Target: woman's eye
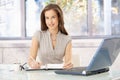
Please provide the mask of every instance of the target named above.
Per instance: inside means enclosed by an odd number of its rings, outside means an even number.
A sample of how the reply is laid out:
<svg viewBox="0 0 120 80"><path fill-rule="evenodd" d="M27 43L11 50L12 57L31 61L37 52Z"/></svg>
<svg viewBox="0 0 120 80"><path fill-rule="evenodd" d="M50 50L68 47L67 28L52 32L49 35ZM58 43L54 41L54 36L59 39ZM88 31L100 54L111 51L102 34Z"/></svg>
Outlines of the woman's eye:
<svg viewBox="0 0 120 80"><path fill-rule="evenodd" d="M45 17L45 19L50 19L47 17Z"/></svg>
<svg viewBox="0 0 120 80"><path fill-rule="evenodd" d="M55 16L51 17L54 18L55 18Z"/></svg>

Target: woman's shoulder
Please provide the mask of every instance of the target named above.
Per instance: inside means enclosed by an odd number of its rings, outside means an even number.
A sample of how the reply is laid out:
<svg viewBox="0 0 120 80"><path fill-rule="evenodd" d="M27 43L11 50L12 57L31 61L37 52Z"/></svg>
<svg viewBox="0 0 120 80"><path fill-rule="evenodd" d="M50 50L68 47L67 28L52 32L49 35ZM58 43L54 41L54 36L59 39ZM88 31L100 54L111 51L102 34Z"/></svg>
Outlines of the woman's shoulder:
<svg viewBox="0 0 120 80"><path fill-rule="evenodd" d="M38 35L46 33L46 31L43 31L39 30L34 33L35 34L37 35L40 34Z"/></svg>
<svg viewBox="0 0 120 80"><path fill-rule="evenodd" d="M44 34L45 33L47 32L45 31L41 31L40 30L36 31L33 35L33 38L36 38L38 41L39 42L41 38Z"/></svg>
<svg viewBox="0 0 120 80"><path fill-rule="evenodd" d="M71 36L70 35L66 35L62 33L61 34L62 38L64 39L71 40Z"/></svg>

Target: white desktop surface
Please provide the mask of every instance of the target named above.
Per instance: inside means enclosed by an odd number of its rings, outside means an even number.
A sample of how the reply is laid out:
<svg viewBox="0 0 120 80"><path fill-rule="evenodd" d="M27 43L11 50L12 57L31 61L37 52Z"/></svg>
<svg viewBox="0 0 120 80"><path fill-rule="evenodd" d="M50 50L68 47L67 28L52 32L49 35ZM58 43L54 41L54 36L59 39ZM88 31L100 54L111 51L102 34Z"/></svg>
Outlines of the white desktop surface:
<svg viewBox="0 0 120 80"><path fill-rule="evenodd" d="M21 71L17 70L17 65L13 64L0 64L0 80L115 80L113 79L118 80L120 80L120 79L117 79L115 78L120 77L120 71L118 70L111 71L104 73L99 74L90 76L86 76L74 75L63 75L55 74L53 70L49 70L47 71L43 70L35 71L23 71L25 70Z"/></svg>

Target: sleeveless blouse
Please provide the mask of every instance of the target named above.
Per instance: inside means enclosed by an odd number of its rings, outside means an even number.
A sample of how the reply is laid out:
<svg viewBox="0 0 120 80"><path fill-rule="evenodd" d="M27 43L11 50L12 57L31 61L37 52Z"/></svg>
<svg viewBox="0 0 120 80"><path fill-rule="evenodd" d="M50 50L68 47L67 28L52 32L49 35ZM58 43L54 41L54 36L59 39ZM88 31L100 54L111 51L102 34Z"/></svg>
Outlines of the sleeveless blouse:
<svg viewBox="0 0 120 80"><path fill-rule="evenodd" d="M66 47L69 42L70 40L71 42L71 37L67 35L63 34L59 31L57 35L56 42L56 44L54 48L53 49L52 42L50 35L50 33L47 29L47 31L40 31L34 32L36 33L32 36L34 37L38 40L39 44L38 53L37 55L42 63L45 64L49 64L47 63L51 64L49 63L54 64L59 64L63 63L63 58L65 54Z"/></svg>

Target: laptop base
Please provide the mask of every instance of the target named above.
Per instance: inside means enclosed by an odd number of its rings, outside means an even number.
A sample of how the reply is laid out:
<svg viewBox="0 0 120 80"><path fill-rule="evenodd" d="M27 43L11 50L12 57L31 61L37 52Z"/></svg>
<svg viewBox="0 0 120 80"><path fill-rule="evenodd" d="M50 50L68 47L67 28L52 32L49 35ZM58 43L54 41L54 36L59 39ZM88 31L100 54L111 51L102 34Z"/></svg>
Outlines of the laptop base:
<svg viewBox="0 0 120 80"><path fill-rule="evenodd" d="M109 70L109 68L104 68L102 69L101 69L93 71L87 71L84 73L83 71L81 72L76 71L78 72L75 71L67 70L56 70L55 73L57 74L70 75L79 75L86 76L98 74L106 72L110 71Z"/></svg>

